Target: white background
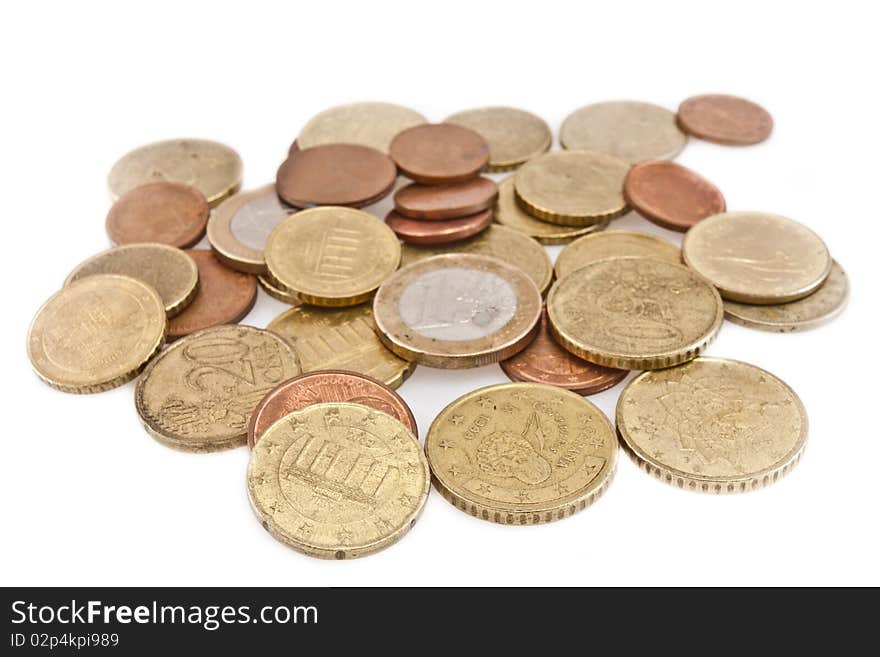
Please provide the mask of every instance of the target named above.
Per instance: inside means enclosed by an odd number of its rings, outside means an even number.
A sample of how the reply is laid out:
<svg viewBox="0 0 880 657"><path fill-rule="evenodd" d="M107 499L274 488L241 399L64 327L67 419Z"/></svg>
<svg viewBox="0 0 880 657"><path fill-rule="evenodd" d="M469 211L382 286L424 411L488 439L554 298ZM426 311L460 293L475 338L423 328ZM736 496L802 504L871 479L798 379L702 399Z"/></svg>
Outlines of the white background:
<svg viewBox="0 0 880 657"><path fill-rule="evenodd" d="M877 21L865 3L835 2L823 7L765 2L594 4L541 2L350 3L17 3L0 24L2 76L2 343L3 452L0 458L0 583L30 585L319 585L880 584L877 475L880 446L877 424L878 180ZM215 139L232 145L244 157L246 189L268 183L300 127L316 112L343 101L386 100L412 106L436 122L458 109L506 103L537 112L556 130L564 117L578 106L605 99L639 99L674 108L689 95L708 92L737 93L762 103L776 119L773 137L761 146L734 149L692 140L678 159L718 184L732 210L764 210L794 217L820 233L852 279L851 305L836 322L803 334L775 335L726 324L708 353L750 361L782 377L801 395L811 417L807 455L786 480L758 492L722 498L677 490L643 474L623 455L615 481L599 503L567 520L534 527L505 527L478 520L456 510L433 491L420 522L401 542L379 554L350 562L326 562L302 556L269 537L252 515L245 494L246 447L214 455L190 455L166 449L143 432L133 406L133 385L93 396L66 395L46 387L29 370L24 339L31 316L78 262L109 245L102 225L110 203L104 180L115 159L144 142L186 136ZM419 369L401 389L424 433L441 407L478 386L507 381L497 365L464 372ZM262 294L247 323L263 327L285 307ZM614 227L642 229L679 242L680 236L629 218ZM610 416L622 386L591 398Z"/></svg>

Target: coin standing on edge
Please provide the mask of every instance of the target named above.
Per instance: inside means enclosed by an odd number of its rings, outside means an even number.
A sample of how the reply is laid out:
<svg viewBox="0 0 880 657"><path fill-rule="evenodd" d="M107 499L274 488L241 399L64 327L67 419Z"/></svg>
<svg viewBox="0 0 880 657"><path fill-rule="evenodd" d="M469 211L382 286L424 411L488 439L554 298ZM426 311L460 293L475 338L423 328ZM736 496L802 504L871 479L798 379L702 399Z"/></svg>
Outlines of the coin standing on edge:
<svg viewBox="0 0 880 657"><path fill-rule="evenodd" d="M477 176L487 165L489 158L489 145L479 134L470 129L450 124L426 124L401 131L392 141L390 147L390 155L403 174L419 183L428 184L445 184L463 182Z"/></svg>
<svg viewBox="0 0 880 657"><path fill-rule="evenodd" d="M300 150L330 143L341 143L358 144L372 148L387 154L392 140L400 131L428 122L426 118L416 111L395 104L380 102L359 102L329 108L314 116L303 128L294 143Z"/></svg>
<svg viewBox="0 0 880 657"><path fill-rule="evenodd" d="M386 223L403 242L419 245L434 245L455 243L478 234L488 228L492 221L492 210L487 210L468 216L454 219L432 220L428 221L424 220L412 219L392 210L386 217Z"/></svg>
<svg viewBox="0 0 880 657"><path fill-rule="evenodd" d="M619 230L609 230L582 237L570 243L557 256L555 267L556 278L560 279L579 268L601 259L632 256L656 258L681 265L681 251L676 245L652 234L637 231Z"/></svg>
<svg viewBox="0 0 880 657"><path fill-rule="evenodd" d="M109 237L115 245L148 242L160 243L181 248L187 248L197 243L204 235L210 212L210 208L203 194L197 189L188 185L170 182L158 182L136 187L120 197L111 208L106 218L106 229Z"/></svg>
<svg viewBox="0 0 880 657"><path fill-rule="evenodd" d="M489 162L487 168L488 172L497 172L515 169L526 161L549 150L552 142L551 130L544 120L528 111L509 107L485 107L459 112L446 118L444 122L458 125L473 130L482 136L489 144Z"/></svg>
<svg viewBox="0 0 880 657"><path fill-rule="evenodd" d="M701 139L727 145L752 145L762 142L770 136L773 126L772 116L761 106L748 100L733 96L718 94L709 94L689 98L679 105L677 118L678 124L685 132Z"/></svg>
<svg viewBox="0 0 880 657"><path fill-rule="evenodd" d="M425 185L414 183L401 188L394 194L395 209L398 213L414 219L452 219L474 214L492 208L498 196L498 189L496 183L486 177L478 177L465 182L445 185Z"/></svg>

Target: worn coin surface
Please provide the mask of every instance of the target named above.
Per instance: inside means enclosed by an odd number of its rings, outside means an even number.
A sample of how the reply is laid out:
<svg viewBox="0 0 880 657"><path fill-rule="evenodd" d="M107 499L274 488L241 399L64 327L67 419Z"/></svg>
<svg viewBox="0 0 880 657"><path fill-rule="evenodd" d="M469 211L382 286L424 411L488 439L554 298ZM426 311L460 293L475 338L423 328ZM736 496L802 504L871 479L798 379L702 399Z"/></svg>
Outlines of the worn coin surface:
<svg viewBox="0 0 880 657"><path fill-rule="evenodd" d="M169 182L158 182L136 187L120 197L111 208L106 219L106 230L112 242L118 244L149 242L162 243L181 248L186 248L198 242L204 234L210 212L210 208L204 196L198 189L184 184Z"/></svg>
<svg viewBox="0 0 880 657"><path fill-rule="evenodd" d="M180 183L194 187L202 193L212 207L237 191L241 184L243 166L239 155L226 145L212 141L196 139L175 139L148 144L129 152L114 164L108 177L108 183L112 195L117 198L137 187L150 183L165 181Z"/></svg>
<svg viewBox="0 0 880 657"><path fill-rule="evenodd" d="M711 94L691 97L683 102L678 109L678 125L686 132L696 137L718 143L732 145L749 145L758 143L767 139L772 131L773 125L772 116L762 107L748 100L734 96L718 94Z"/></svg>
<svg viewBox="0 0 880 657"><path fill-rule="evenodd" d="M498 189L495 182L485 177L478 177L465 182L445 185L425 185L414 183L401 188L394 194L395 210L402 215L417 219L444 219L457 218L477 213L492 207L498 195Z"/></svg>
<svg viewBox="0 0 880 657"><path fill-rule="evenodd" d="M339 143L360 144L387 153L392 139L401 131L427 122L426 118L416 111L395 104L379 102L359 102L333 107L315 115L303 128L295 142L298 148L305 149L324 144Z"/></svg>
<svg viewBox="0 0 880 657"><path fill-rule="evenodd" d="M428 220L411 219L392 210L386 217L386 223L400 239L407 243L419 245L434 245L455 243L478 234L488 228L492 221L492 210L485 210L472 215L454 219Z"/></svg>
<svg viewBox="0 0 880 657"><path fill-rule="evenodd" d="M473 130L482 136L489 144L489 161L487 170L493 172L505 171L517 168L524 162L549 150L552 140L550 128L544 120L530 112L516 108L500 107L486 107L462 111L446 118L445 122L462 126Z"/></svg>
<svg viewBox="0 0 880 657"><path fill-rule="evenodd" d="M166 324L164 304L154 289L141 281L125 276L109 274L97 274L69 284L47 300L37 312L29 328L27 340L28 355L34 371L45 383L64 392L77 393L94 393L117 387L134 378L160 348L164 340Z"/></svg>
<svg viewBox="0 0 880 657"><path fill-rule="evenodd" d="M481 388L465 395L450 404L436 417L427 434L425 446L435 488L456 507L479 518L499 523L521 525L542 523L565 518L585 508L602 494L612 478L616 464L617 440L611 423L596 406L573 392L537 383L509 383Z"/></svg>
<svg viewBox="0 0 880 657"><path fill-rule="evenodd" d="M190 304L195 297L198 287L198 268L196 262L185 251L163 244L143 243L118 246L100 253L81 263L70 273L65 281L65 285L95 274L118 274L135 278L144 282L156 289L163 301L169 318L174 317Z"/></svg>
<svg viewBox="0 0 880 657"><path fill-rule="evenodd" d="M542 305L541 294L531 278L520 269L492 257L470 254L446 254L420 260L400 270L386 280L377 293L373 304L376 327L380 338L386 346L404 359L433 367L452 369L474 367L505 359L522 350L531 340L537 331Z"/></svg>
<svg viewBox="0 0 880 657"><path fill-rule="evenodd" d="M608 258L634 256L655 258L681 264L681 251L677 246L659 237L638 231L618 230L609 230L579 238L568 245L558 254L555 266L556 277L561 278L579 268L595 261Z"/></svg>
<svg viewBox="0 0 880 657"><path fill-rule="evenodd" d="M669 367L692 359L701 353L717 335L723 319L723 305L716 289L707 281L687 267L653 258L624 257L595 261L574 271L556 282L548 295L547 306L552 333L560 345L577 356L598 364L623 369L655 369Z"/></svg>
<svg viewBox="0 0 880 657"><path fill-rule="evenodd" d="M690 229L683 240L682 249L684 261L716 286L725 299L753 304L777 304L796 300L809 295L822 284L830 272L832 260L826 245L813 231L798 222L782 216L760 212L732 212L715 215L703 220Z"/></svg>
<svg viewBox="0 0 880 657"><path fill-rule="evenodd" d="M160 442L172 448L195 452L211 452L245 444L249 419L260 400L279 383L301 373L296 351L287 341L271 332L247 326L225 325L199 331L182 338L167 348L147 366L135 389L135 407L147 432Z"/></svg>
<svg viewBox="0 0 880 657"><path fill-rule="evenodd" d="M489 145L479 134L467 128L450 124L428 124L410 128L399 133L392 141L390 147L390 155L403 174L419 183L430 184L457 183L476 177L489 161Z"/></svg>
<svg viewBox="0 0 880 657"><path fill-rule="evenodd" d="M396 542L412 527L422 510L430 488L430 474L425 456L418 441L409 429L394 417L364 405L344 402L328 402L309 406L285 416L268 428L252 450L247 473L247 486L250 502L261 523L276 539L309 556L332 559L354 558L374 553Z"/></svg>
<svg viewBox="0 0 880 657"><path fill-rule="evenodd" d="M630 101L609 101L589 105L578 109L565 119L560 129L560 141L564 149L595 151L608 154L632 164L646 160L673 159L685 146L687 137L677 124L675 112L649 103Z"/></svg>
<svg viewBox="0 0 880 657"><path fill-rule="evenodd" d="M295 292L289 292L280 288L271 282L267 276L257 276L259 286L270 296L275 299L293 306L301 304L301 300Z"/></svg>
<svg viewBox="0 0 880 657"><path fill-rule="evenodd" d="M625 388L618 401L616 419L618 432L625 450L641 468L661 480L685 489L711 493L729 493L750 491L774 482L789 471L799 460L807 440L808 420L804 406L794 391L774 375L750 364L726 359L702 357L678 367L642 373Z"/></svg>

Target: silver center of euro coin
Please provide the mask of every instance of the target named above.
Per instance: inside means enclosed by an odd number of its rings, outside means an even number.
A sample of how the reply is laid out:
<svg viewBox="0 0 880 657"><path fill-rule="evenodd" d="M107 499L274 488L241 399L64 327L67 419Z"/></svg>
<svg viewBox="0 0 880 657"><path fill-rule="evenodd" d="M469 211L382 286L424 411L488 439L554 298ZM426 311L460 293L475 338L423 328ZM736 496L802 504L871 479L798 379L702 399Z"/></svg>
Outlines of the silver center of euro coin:
<svg viewBox="0 0 880 657"><path fill-rule="evenodd" d="M230 223L230 229L234 237L244 245L257 250L263 250L267 239L272 230L284 219L296 210L286 206L280 201L275 193L271 192L252 199L240 207L234 215Z"/></svg>

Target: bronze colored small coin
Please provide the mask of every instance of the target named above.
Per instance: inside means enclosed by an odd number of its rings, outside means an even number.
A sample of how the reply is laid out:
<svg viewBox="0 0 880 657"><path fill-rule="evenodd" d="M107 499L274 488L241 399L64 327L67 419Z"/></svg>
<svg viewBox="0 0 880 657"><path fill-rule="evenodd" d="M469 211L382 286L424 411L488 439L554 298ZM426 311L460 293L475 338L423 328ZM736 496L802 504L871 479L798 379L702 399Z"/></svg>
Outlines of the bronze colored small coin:
<svg viewBox="0 0 880 657"><path fill-rule="evenodd" d="M457 183L476 177L487 165L489 158L489 145L479 134L467 128L450 124L428 124L410 128L399 133L392 141L390 147L390 155L403 174L419 183L432 184Z"/></svg>
<svg viewBox="0 0 880 657"><path fill-rule="evenodd" d="M762 107L748 100L733 96L717 94L710 94L691 97L683 102L678 108L678 123L682 130L696 137L721 144L734 145L751 145L767 140L773 128L773 120L770 114Z"/></svg>
<svg viewBox="0 0 880 657"><path fill-rule="evenodd" d="M327 144L307 149L299 150L290 156L278 169L276 180L276 192L285 202L296 207L306 207L321 205L360 207L378 201L391 191L397 176L395 165L387 155L369 147L353 144Z"/></svg>
<svg viewBox="0 0 880 657"><path fill-rule="evenodd" d="M622 215L628 209L623 195L623 183L630 167L626 162L602 153L583 151L563 151L548 153L531 160L522 166L515 176L514 185L517 199L530 214L547 222L572 226L588 226Z"/></svg>
<svg viewBox="0 0 880 657"><path fill-rule="evenodd" d="M831 256L824 242L806 226L782 216L759 212L731 212L712 216L700 222L690 229L683 240L682 251L685 263L714 284L725 299L752 304L779 304L803 298L815 291L826 279L831 269Z"/></svg>
<svg viewBox="0 0 880 657"><path fill-rule="evenodd" d="M626 177L624 191L628 203L640 214L654 223L668 229L683 232L706 217L726 211L726 204L723 195L717 187L697 173L674 162L662 161L649 161L635 165Z"/></svg>
<svg viewBox="0 0 880 657"><path fill-rule="evenodd" d="M425 185L414 183L401 188L395 194L395 209L399 214L416 219L445 219L458 218L477 213L492 207L498 195L498 187L491 179L479 177L465 182L445 185Z"/></svg>
<svg viewBox="0 0 880 657"><path fill-rule="evenodd" d="M386 223L400 239L407 243L419 245L434 245L455 243L477 234L488 228L492 221L492 210L485 210L476 214L455 219L433 220L428 221L408 218L392 210L386 217Z"/></svg>
<svg viewBox="0 0 880 657"><path fill-rule="evenodd" d="M539 383L567 389L582 395L591 395L612 387L627 377L628 371L604 367L578 358L559 346L550 333L545 309L542 314L540 331L534 341L518 354L499 363L502 369L512 381Z"/></svg>
<svg viewBox="0 0 880 657"><path fill-rule="evenodd" d="M634 256L656 258L681 265L681 251L677 246L659 237L644 232L621 230L611 230L592 234L578 239L566 246L558 255L555 266L556 277L560 279L579 268L598 260L609 258Z"/></svg>
<svg viewBox="0 0 880 657"><path fill-rule="evenodd" d="M426 118L416 111L395 104L380 102L361 102L333 107L318 114L305 125L293 145L303 149L330 143L341 143L358 144L370 147L384 153L388 153L391 141L401 131L427 122Z"/></svg>
<svg viewBox="0 0 880 657"><path fill-rule="evenodd" d="M805 446L808 428L806 411L796 393L782 381L768 372L752 365L734 360L701 357L677 367L643 373L631 381L619 398L616 416L617 428L623 448L640 467L660 480L684 489L718 494L751 491L775 482L797 463Z"/></svg>
<svg viewBox="0 0 880 657"><path fill-rule="evenodd" d="M550 148L552 137L550 129L545 121L532 113L519 109L508 107L486 107L459 112L447 118L445 122L462 126L473 130L482 136L489 144L490 154L487 170L491 172L505 171L517 168L524 162L545 152Z"/></svg>
<svg viewBox="0 0 880 657"><path fill-rule="evenodd" d="M28 332L28 355L34 371L45 383L64 392L77 393L94 393L117 387L134 378L160 348L164 340L166 321L164 305L155 290L147 284L129 277L109 274L98 274L67 285L45 302L35 315Z"/></svg>
<svg viewBox="0 0 880 657"><path fill-rule="evenodd" d="M150 242L166 244L185 249L197 243L204 234L210 212L210 208L204 196L198 189L184 184L169 182L159 182L136 187L119 198L110 209L106 221L106 230L112 242L119 244Z"/></svg>
<svg viewBox="0 0 880 657"><path fill-rule="evenodd" d="M297 293L284 290L273 284L269 278L265 276L258 276L257 279L260 286L268 295L277 300L294 306L298 305L302 302Z"/></svg>
<svg viewBox="0 0 880 657"><path fill-rule="evenodd" d="M253 411L266 394L281 382L301 373L296 350L282 338L268 331L248 326L223 325L202 330L184 337L165 349L146 368L135 389L135 406L147 432L161 443L176 449L195 452L211 452L245 444L249 419Z"/></svg>
<svg viewBox="0 0 880 657"><path fill-rule="evenodd" d="M424 259L410 265L390 276L378 290L373 305L377 333L384 344L402 358L432 367L455 369L474 367L505 359L522 350L531 340L537 331L542 305L541 295L533 281L521 270L495 258L470 254L447 254Z"/></svg>
<svg viewBox="0 0 880 657"><path fill-rule="evenodd" d="M403 399L389 387L374 379L365 375L343 370L324 370L300 375L278 385L263 398L251 416L248 428L248 444L251 449L269 427L281 418L290 413L314 404L329 402L348 402L364 405L392 416L404 425L414 436L418 436L416 421L410 409Z"/></svg>
<svg viewBox="0 0 880 657"><path fill-rule="evenodd" d="M65 281L65 285L94 274L116 274L133 277L144 282L156 289L165 304L167 316L171 318L178 314L192 302L198 290L198 268L196 262L184 251L164 244L142 243L115 247L100 253L81 263L70 273Z"/></svg>
<svg viewBox="0 0 880 657"><path fill-rule="evenodd" d="M169 322L167 336L169 340L174 340L194 332L217 325L237 323L245 317L253 307L257 296L257 285L255 276L230 269L222 264L210 249L194 249L186 252L195 260L198 268L199 285L196 295L191 304Z"/></svg>

